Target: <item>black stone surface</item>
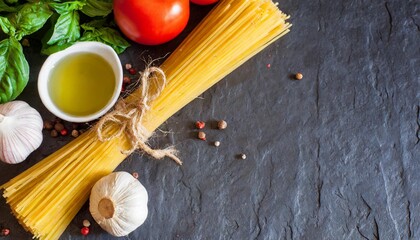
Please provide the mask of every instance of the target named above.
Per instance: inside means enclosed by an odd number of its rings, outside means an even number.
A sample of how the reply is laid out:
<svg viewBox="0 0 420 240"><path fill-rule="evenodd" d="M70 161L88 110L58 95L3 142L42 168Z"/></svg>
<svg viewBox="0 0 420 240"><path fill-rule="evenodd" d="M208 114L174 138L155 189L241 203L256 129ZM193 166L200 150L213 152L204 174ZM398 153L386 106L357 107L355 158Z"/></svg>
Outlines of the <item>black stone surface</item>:
<svg viewBox="0 0 420 240"><path fill-rule="evenodd" d="M291 15L292 31L245 64L179 112L162 125L161 129L170 133L160 133L151 141L154 146L173 144L177 147L184 162L181 168L169 160L157 161L141 155L132 155L117 169L138 173L149 194L149 216L143 225L125 239L420 239L420 2L416 0L350 0L346 1L338 0L283 0L278 4L282 10ZM210 9L193 6L190 24L184 33L171 43L156 47L133 46L121 56L123 63L129 62L138 68L143 67L142 57L160 57L173 50ZM86 203L60 239L117 239L106 233L92 220ZM0 164L0 184L4 183L68 142L71 138L51 139L46 131L42 147L33 153L26 162L16 165ZM39 110L45 119L53 118L40 102L36 88L36 78L45 57L39 54L39 44L33 40L32 48L24 49L31 67L31 81L19 99L26 101ZM11 229L11 235L5 239L31 239L10 213L9 207L0 199L0 224ZM205 121L212 126L206 129L208 142L196 140L193 124L197 119ZM79 235L83 218L92 221L91 233L86 237ZM214 126L217 119L225 119L229 125L225 131L216 130ZM300 71L305 77L300 81L295 81L289 76ZM210 143L218 139L222 145L217 149ZM241 161L237 156L244 152L248 157Z"/></svg>

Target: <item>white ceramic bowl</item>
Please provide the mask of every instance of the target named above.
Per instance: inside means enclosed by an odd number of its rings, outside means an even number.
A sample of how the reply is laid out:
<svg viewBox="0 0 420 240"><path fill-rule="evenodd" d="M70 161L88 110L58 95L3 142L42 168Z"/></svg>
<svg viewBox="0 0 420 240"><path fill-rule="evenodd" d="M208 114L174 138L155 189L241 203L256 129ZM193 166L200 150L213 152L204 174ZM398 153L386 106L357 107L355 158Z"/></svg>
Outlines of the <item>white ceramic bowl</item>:
<svg viewBox="0 0 420 240"><path fill-rule="evenodd" d="M123 72L120 60L116 52L112 48L105 44L98 42L79 42L64 50L53 54L48 57L41 68L38 78L38 92L43 103L48 110L56 116L64 120L71 122L88 122L97 119L106 113L116 102L118 100L123 82ZM75 116L62 111L56 106L52 100L48 90L48 86L50 79L50 73L59 61L70 54L78 53L85 52L97 54L109 63L114 73L116 82L114 91L107 104L103 108L96 112L85 116Z"/></svg>

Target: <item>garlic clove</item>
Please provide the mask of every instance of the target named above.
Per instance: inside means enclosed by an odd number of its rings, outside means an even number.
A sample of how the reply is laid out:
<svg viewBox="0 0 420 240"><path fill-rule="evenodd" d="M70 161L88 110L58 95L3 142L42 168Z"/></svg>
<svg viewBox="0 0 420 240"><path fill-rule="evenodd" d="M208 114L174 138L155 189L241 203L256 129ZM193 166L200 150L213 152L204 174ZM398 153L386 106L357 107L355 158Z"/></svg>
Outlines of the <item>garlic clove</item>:
<svg viewBox="0 0 420 240"><path fill-rule="evenodd" d="M90 197L90 206L89 208L93 218L107 232L115 236L125 236L143 224L147 217L148 213L147 203L148 201L148 195L146 190L140 182L129 173L125 172L115 172L102 178L96 183L92 189Z"/></svg>
<svg viewBox="0 0 420 240"><path fill-rule="evenodd" d="M13 164L19 163L25 160L29 155L31 153L41 145L43 138L42 132L43 122L39 113L25 102L21 101L13 101L0 105L0 160L6 163Z"/></svg>

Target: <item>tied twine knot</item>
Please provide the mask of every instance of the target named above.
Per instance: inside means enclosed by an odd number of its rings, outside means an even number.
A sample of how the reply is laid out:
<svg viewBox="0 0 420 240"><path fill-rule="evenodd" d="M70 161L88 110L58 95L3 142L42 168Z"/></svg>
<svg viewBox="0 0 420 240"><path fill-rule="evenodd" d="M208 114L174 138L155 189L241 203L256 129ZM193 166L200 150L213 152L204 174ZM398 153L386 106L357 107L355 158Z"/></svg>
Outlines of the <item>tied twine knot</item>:
<svg viewBox="0 0 420 240"><path fill-rule="evenodd" d="M147 141L152 134L141 124L145 113L150 109L149 103L157 98L163 90L166 84L166 76L162 69L148 66L144 71L140 73L141 91L140 101L128 102L124 99L120 99L117 103L114 110L102 117L96 125L97 138L101 141L107 141L125 134L130 142L132 148L123 152L129 155L137 149L139 149L156 159L161 159L168 156L170 158L180 165L182 165L182 161L176 156L177 151L173 146L163 149L152 149L147 143ZM104 136L104 128L106 124L114 124L119 125L119 131L109 136ZM151 81L155 81L155 91L150 91Z"/></svg>

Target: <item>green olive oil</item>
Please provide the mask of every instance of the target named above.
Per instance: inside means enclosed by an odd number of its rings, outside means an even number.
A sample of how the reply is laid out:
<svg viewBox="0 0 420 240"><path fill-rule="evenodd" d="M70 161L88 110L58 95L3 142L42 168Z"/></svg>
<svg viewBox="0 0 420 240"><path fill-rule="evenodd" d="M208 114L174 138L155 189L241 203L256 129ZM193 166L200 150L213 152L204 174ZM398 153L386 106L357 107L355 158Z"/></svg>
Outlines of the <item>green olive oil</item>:
<svg viewBox="0 0 420 240"><path fill-rule="evenodd" d="M71 54L59 61L52 71L49 80L48 90L52 100L59 109L64 112L76 116L86 116L97 112L107 105L112 97L114 90L116 86L115 75L111 66L105 59L93 53L82 52L80 53Z"/></svg>

